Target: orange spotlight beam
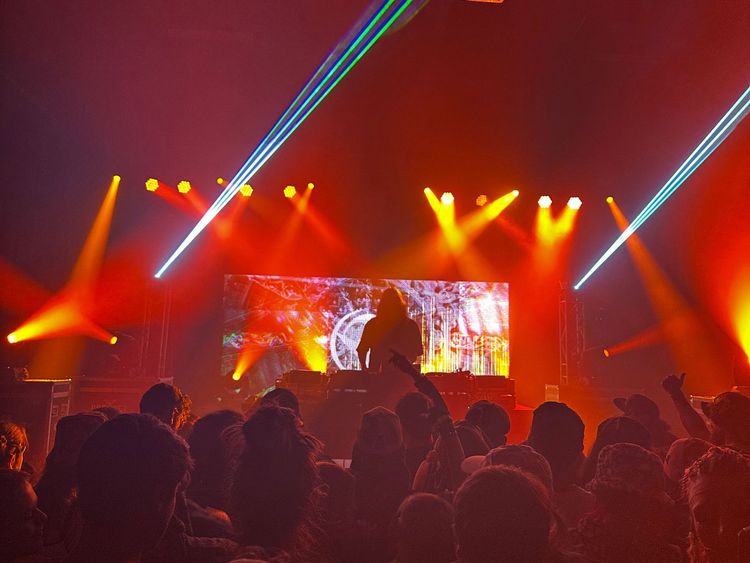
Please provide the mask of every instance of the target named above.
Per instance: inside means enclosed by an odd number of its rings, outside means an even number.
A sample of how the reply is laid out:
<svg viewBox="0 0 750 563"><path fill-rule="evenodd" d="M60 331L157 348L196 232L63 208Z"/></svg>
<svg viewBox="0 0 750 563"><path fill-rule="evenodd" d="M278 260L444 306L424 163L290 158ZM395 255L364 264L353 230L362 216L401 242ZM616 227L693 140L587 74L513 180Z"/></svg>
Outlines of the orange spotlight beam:
<svg viewBox="0 0 750 563"><path fill-rule="evenodd" d="M291 215L279 233L269 257L269 269L273 270L277 270L287 255L292 244L299 231L304 211L306 204L302 205L297 201L296 188L294 194L287 196L287 193L291 194L291 190L286 191L290 186L285 187L285 196L291 202L294 209ZM309 197L310 190L309 189L303 197Z"/></svg>
<svg viewBox="0 0 750 563"><path fill-rule="evenodd" d="M187 194L180 194L176 188L162 182L159 182L159 189L153 192L157 196L179 210L189 215L194 216L198 215L199 211L189 197L188 197L193 190Z"/></svg>
<svg viewBox="0 0 750 563"><path fill-rule="evenodd" d="M691 370L697 373L711 374L714 368L710 360L715 356L708 342L708 338L697 316L675 287L636 234L632 234L625 242L631 257L642 280L647 294L665 332L665 336L679 369ZM613 199L608 205L621 232L628 228L629 222Z"/></svg>
<svg viewBox="0 0 750 563"><path fill-rule="evenodd" d="M518 197L519 193L516 189L504 195L499 197L493 201L484 205L463 217L459 222L460 228L465 238L469 241L473 240L490 224Z"/></svg>
<svg viewBox="0 0 750 563"><path fill-rule="evenodd" d="M88 289L100 270L107 244L120 181L120 176L114 176L112 180L92 226L88 234L70 277L68 284L69 288L77 290Z"/></svg>
<svg viewBox="0 0 750 563"><path fill-rule="evenodd" d="M96 278L99 273L107 243L120 180L120 176L114 176L77 259L65 288L46 303L26 321L9 335L9 341L16 342L78 334L109 342L113 335L98 326L90 320L92 304L91 296Z"/></svg>
<svg viewBox="0 0 750 563"><path fill-rule="evenodd" d="M15 343L34 340L47 339L65 336L86 336L109 343L113 337L111 333L100 327L88 318L75 298L63 294L57 299L45 305L44 309L33 315L19 327L7 336L8 342Z"/></svg>
<svg viewBox="0 0 750 563"><path fill-rule="evenodd" d="M613 357L620 354L647 347L655 344L664 341L665 337L665 331L663 325L657 325L614 345L607 347L608 357Z"/></svg>

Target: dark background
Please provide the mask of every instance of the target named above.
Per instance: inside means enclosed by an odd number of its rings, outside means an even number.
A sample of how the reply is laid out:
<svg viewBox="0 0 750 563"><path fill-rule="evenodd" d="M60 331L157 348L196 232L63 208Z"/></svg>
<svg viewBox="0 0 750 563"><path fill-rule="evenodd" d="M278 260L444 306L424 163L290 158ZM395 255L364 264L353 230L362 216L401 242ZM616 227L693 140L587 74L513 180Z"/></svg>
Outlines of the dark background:
<svg viewBox="0 0 750 563"><path fill-rule="evenodd" d="M505 213L510 220L531 234L538 195L549 193L559 206L573 194L585 200L567 262L555 279L529 287L528 252L500 229L490 228L475 243L501 280L511 282L512 371L524 400L539 400L543 383L557 380L557 302L559 282L575 281L618 234L603 198L613 194L628 217L636 214L750 82L750 1L508 1L499 5L450 0L434 0L406 25L383 37L252 181L256 190L229 243L202 236L170 271L165 282L176 291L169 371L194 396L209 395L217 381L221 343L222 273L404 277L459 277L457 270L412 272L407 264L377 259L429 232L436 224L421 189L454 192L458 213L469 212L478 193L497 196L517 187L522 195ZM112 174L123 176L111 234L106 280L112 289L102 306L119 310L102 318L108 328L137 335L149 278L197 220L143 189L148 176L172 185L185 178L209 201L218 196L217 176L230 178L314 70L368 4L358 0L189 0L68 1L21 0L0 2L0 60L2 260L50 292L64 286ZM711 393L730 385L745 357L736 342L726 295L749 256L750 122L744 122L638 234L705 325L713 351L714 371L691 375L692 390ZM610 345L644 331L657 322L634 265L623 248L584 288L590 346ZM316 182L311 202L354 251L336 256L304 229L280 261L267 257L290 210L281 196L283 185ZM663 343L617 357L606 368L611 385L654 388L665 372L692 368L676 363ZM13 295L4 304L0 324L6 335L41 304L39 297ZM2 348L3 361L21 365L31 360L36 344ZM102 345L89 343L88 370L96 370Z"/></svg>

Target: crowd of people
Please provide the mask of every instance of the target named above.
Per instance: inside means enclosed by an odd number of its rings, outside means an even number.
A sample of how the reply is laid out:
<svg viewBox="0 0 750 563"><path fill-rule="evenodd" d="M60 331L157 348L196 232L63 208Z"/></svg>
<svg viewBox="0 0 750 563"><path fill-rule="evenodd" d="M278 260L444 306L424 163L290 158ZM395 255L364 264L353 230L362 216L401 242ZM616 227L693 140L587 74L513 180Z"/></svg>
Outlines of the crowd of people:
<svg viewBox="0 0 750 563"><path fill-rule="evenodd" d="M554 562L750 562L750 399L738 392L725 392L696 412L682 392L684 377L669 376L662 384L677 410L688 437L678 439L661 418L655 402L640 394L616 402L623 414L600 422L588 456L584 451L584 423L575 410L561 402L545 402L535 409L529 435L523 444L506 444L511 421L503 407L488 401L475 402L462 420L452 420L442 398L430 381L411 371L416 388L394 404L364 413L348 467L327 457L325 444L306 431L299 403L293 392L278 387L261 398L248 414L222 409L189 422L190 401L178 388L160 382L143 394L139 413L120 413L108 407L61 418L45 466L36 471L23 460L28 443L24 429L11 421L0 422L0 560L32 562L227 562L231 561L407 563Z"/></svg>

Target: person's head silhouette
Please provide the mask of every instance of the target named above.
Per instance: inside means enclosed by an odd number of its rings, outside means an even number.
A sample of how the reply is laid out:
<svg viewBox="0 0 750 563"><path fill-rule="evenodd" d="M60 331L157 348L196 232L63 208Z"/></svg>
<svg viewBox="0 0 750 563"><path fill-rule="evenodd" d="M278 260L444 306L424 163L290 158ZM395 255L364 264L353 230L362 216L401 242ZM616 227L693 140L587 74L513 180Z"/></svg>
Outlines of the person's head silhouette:
<svg viewBox="0 0 750 563"><path fill-rule="evenodd" d="M177 489L184 481L191 464L187 444L168 427L151 415L137 414L125 414L105 423L91 435L81 449L77 464L78 499L84 526L84 537L79 547L84 553L95 545L99 550L101 541L106 537L106 546L119 556L128 555L135 556L156 545L163 534L173 514Z"/></svg>

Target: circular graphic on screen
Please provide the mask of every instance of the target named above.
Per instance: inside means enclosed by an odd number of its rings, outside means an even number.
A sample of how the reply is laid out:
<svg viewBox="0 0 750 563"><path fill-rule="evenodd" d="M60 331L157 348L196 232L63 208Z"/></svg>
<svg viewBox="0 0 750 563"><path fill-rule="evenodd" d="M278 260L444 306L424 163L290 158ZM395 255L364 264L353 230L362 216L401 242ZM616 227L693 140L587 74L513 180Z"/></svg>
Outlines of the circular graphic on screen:
<svg viewBox="0 0 750 563"><path fill-rule="evenodd" d="M329 345L332 360L338 368L342 370L359 368L359 362L356 350L360 340L366 323L376 315L361 309L349 313L340 318L336 323L331 333Z"/></svg>

